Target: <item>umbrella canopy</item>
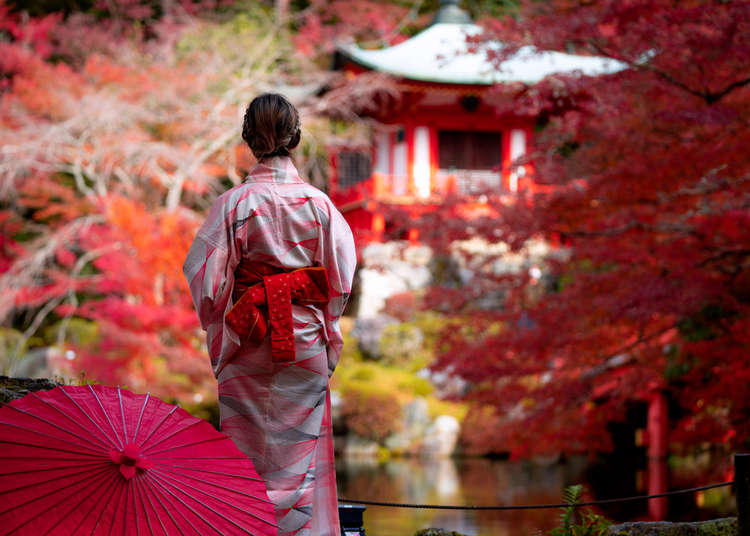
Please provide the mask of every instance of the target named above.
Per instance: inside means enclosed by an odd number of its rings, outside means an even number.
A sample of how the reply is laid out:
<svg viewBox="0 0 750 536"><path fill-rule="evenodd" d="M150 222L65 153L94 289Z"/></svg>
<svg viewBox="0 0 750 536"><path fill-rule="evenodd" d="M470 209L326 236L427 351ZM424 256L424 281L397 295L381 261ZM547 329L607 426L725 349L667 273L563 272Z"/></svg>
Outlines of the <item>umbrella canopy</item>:
<svg viewBox="0 0 750 536"><path fill-rule="evenodd" d="M208 423L154 397L98 385L59 387L49 391L29 394L0 408L0 533L6 535L214 535L276 535L273 505L268 500L264 484L247 457L242 454L227 436L217 431Z"/></svg>

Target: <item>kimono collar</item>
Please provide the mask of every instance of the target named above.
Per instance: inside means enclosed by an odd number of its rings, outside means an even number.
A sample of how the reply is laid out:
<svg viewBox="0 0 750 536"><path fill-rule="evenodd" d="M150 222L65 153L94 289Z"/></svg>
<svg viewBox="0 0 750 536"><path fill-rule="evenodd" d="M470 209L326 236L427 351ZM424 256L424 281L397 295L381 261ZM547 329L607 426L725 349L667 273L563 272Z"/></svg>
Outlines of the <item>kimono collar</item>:
<svg viewBox="0 0 750 536"><path fill-rule="evenodd" d="M285 183L303 183L304 181L300 178L297 170L290 156L274 156L261 159L250 171L246 179L247 182L262 182Z"/></svg>

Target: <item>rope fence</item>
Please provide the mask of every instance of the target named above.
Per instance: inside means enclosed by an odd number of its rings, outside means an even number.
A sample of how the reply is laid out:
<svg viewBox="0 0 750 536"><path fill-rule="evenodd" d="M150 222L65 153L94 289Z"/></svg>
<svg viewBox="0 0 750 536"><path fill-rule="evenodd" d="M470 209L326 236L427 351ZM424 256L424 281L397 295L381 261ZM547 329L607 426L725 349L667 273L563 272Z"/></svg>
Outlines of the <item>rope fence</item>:
<svg viewBox="0 0 750 536"><path fill-rule="evenodd" d="M737 507L737 536L750 536L750 454L740 453L734 455L734 480L701 486L654 494L572 503L509 505L479 506L471 505L452 505L418 504L362 500L339 498L339 511L341 522L342 534L364 536L363 515L366 505L388 507L420 509L465 510L493 510L497 511L572 508L654 499L697 492L729 486L733 486Z"/></svg>
<svg viewBox="0 0 750 536"><path fill-rule="evenodd" d="M698 487L682 489L658 494L647 495L571 503L516 505L497 505L491 506L455 505L418 504L360 500L342 498L338 499L340 503L346 503L399 508L426 509L467 510L522 510L545 509L554 509L568 507L579 507L600 505L632 501L645 500L701 491L734 485L736 481L727 481Z"/></svg>

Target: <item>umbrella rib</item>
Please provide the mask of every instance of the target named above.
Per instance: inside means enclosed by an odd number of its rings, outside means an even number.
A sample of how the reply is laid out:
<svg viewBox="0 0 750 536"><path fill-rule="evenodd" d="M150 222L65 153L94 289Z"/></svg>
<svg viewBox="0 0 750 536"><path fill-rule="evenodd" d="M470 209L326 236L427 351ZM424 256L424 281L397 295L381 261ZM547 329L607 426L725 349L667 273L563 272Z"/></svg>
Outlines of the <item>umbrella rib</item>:
<svg viewBox="0 0 750 536"><path fill-rule="evenodd" d="M86 495L76 504L71 508L63 515L55 516L59 519L64 519L80 506L85 500L92 496L94 492L103 486L106 482L106 480L102 480L97 486ZM55 527L54 525L45 532L43 536L47 536ZM85 520L85 516L84 515L76 528L76 531ZM75 494L79 493L82 490L77 490ZM75 530L73 532L75 535Z"/></svg>
<svg viewBox="0 0 750 536"><path fill-rule="evenodd" d="M119 493L116 501L115 506L112 510L113 514L111 522L108 533L107 532L108 536L111 536L113 528L114 528L121 499L126 488L123 481L121 479L120 483L122 484L118 487L120 492ZM92 531L92 536L94 533Z"/></svg>
<svg viewBox="0 0 750 536"><path fill-rule="evenodd" d="M249 476L230 473L209 470L207 469L202 469L186 466L170 465L170 467L181 469L189 470L223 476L228 476L248 480L259 482L263 481L263 478L249 477Z"/></svg>
<svg viewBox="0 0 750 536"><path fill-rule="evenodd" d="M93 434L90 429L84 427L78 421L74 419L68 414L63 411L55 405L49 402L35 392L31 392L31 394L44 404L53 409L80 428L82 430L90 434L90 437L96 440L105 448L108 448L108 445L98 437Z"/></svg>
<svg viewBox="0 0 750 536"><path fill-rule="evenodd" d="M113 484L112 490L107 500L106 504L112 504L109 502L119 488L121 496L122 492L122 486L116 485L123 482L120 478L113 480ZM89 536L94 536L96 533L105 511L105 508L102 508ZM119 495L118 497L118 503L119 501ZM114 523L114 517L113 519L113 525Z"/></svg>
<svg viewBox="0 0 750 536"><path fill-rule="evenodd" d="M231 506L250 515L255 518L273 527L277 527L276 525L265 520L249 512L246 512L237 507L210 494L197 489L187 484L181 483L189 488L200 492L220 502ZM216 510L207 504L202 503L204 507L210 510L215 514L244 532L253 536L251 532L234 521ZM189 495L179 487L174 485L173 483L169 481L154 475L152 470L152 477L165 483L180 491L197 502L200 502L196 498Z"/></svg>
<svg viewBox="0 0 750 536"><path fill-rule="evenodd" d="M0 439L0 443L20 445L19 446L40 448L46 450L51 450L75 454L82 456L95 457L101 457L103 453L100 451L93 454L72 450L54 447L33 445L27 443L16 441L11 441L3 439ZM7 425L27 431L34 432L33 430L29 430L16 425ZM49 439L49 436L39 433L36 434ZM0 459L4 459L4 456L0 455Z"/></svg>
<svg viewBox="0 0 750 536"><path fill-rule="evenodd" d="M132 478L128 480L128 497L133 497L133 515L135 520L135 532L136 536L141 536L141 528L138 522L138 503L135 499L135 482ZM125 518L127 519L128 512L128 508L130 505L130 501L125 500ZM123 534L125 531L123 528ZM127 439L127 436L124 437Z"/></svg>
<svg viewBox="0 0 750 536"><path fill-rule="evenodd" d="M102 435L113 448L117 448L117 446L111 439L103 429L92 419L90 414L83 409L67 392L65 389L61 389L61 392L73 402L73 403L86 418L100 431Z"/></svg>
<svg viewBox="0 0 750 536"><path fill-rule="evenodd" d="M128 442L128 437L126 424L125 419L123 404L121 391L119 385L117 387L117 394L119 401L120 410L123 429L123 433L125 438L124 443L127 444Z"/></svg>
<svg viewBox="0 0 750 536"><path fill-rule="evenodd" d="M80 461L83 459L79 457L62 458L64 457L41 457L37 455L23 456L13 455L15 456L4 456L0 454L0 459L7 460L27 460L31 459L38 460L49 460L72 461ZM15 444L23 446L29 447L30 445L23 443L0 440L0 443ZM48 451L48 447L36 447L39 448L43 448ZM81 455L90 457L90 455L86 454ZM64 453L69 451L63 450ZM86 462L89 463L87 458ZM60 450L59 448L54 450Z"/></svg>
<svg viewBox="0 0 750 536"><path fill-rule="evenodd" d="M270 504L276 504L271 501L245 492L217 484L217 483L195 477L187 474L174 471L170 471L170 470L166 468L170 466L162 466L162 470L175 475L184 477L225 490L229 491L252 498L258 500L262 502L266 502Z"/></svg>
<svg viewBox="0 0 750 536"><path fill-rule="evenodd" d="M232 440L225 436L218 436L197 441L189 443L185 443L158 451L151 453L153 455L160 454L196 445L217 441ZM157 444L155 444L148 447L148 448L144 453L154 447ZM162 441L158 442L161 443Z"/></svg>
<svg viewBox="0 0 750 536"><path fill-rule="evenodd" d="M125 490L126 494L124 506L124 510L123 519L124 523L122 525L123 529L122 536L126 536L125 531L126 526L128 517L129 497L131 496L131 489L133 484L132 479L128 479L126 483ZM140 535L137 522L137 511L135 511L136 517L136 530L137 536L141 536Z"/></svg>
<svg viewBox="0 0 750 536"><path fill-rule="evenodd" d="M42 484L44 484L55 481L63 477L73 476L77 474L81 474L81 470L75 470L71 474L57 475L46 480L43 480L29 484L26 484L18 487L5 490L0 492L0 496L23 489L30 488ZM38 470L21 471L14 473L8 473L0 475L4 477L16 474L26 474L34 472L49 471L51 469L36 469ZM65 466L65 468L70 468L77 469L79 466ZM110 465L107 462L99 462L102 464ZM102 470L106 468L102 466Z"/></svg>
<svg viewBox="0 0 750 536"><path fill-rule="evenodd" d="M171 491L165 485L160 478L156 477L152 474L149 474L149 478L154 482L154 484L158 485L167 493L179 502L188 510L201 520L213 530L217 533L223 536L223 532L216 528L197 511L177 496ZM178 491L180 491L177 487Z"/></svg>
<svg viewBox="0 0 750 536"><path fill-rule="evenodd" d="M172 415L177 411L178 407L174 406L168 414L163 417L161 421L157 425L157 426L153 428L146 438L143 440L139 446L139 448L143 448L143 446L154 433L157 429L161 427L164 422Z"/></svg>
<svg viewBox="0 0 750 536"><path fill-rule="evenodd" d="M59 504L74 494L72 492L55 503L40 511L19 525L10 530L5 534L9 535L42 515L55 508ZM57 492L64 488L59 488L40 496L35 496L24 503L13 507L10 509L20 508L31 502L33 502ZM89 475L72 483L67 485L68 488L75 484L84 481ZM11 510L7 510L1 514L6 513ZM100 471L102 474L104 471Z"/></svg>
<svg viewBox="0 0 750 536"><path fill-rule="evenodd" d="M172 482L176 482L193 490L203 494L213 499L251 516L273 527L277 527L276 524L270 522L260 517L233 504L207 492L199 489L184 482L179 481L179 480L168 476L158 471L155 471L160 474L166 479ZM272 505L275 504L267 500L258 499ZM215 511L213 511L219 515L222 515ZM209 508L211 508L206 505L203 505ZM251 496L249 497L256 498Z"/></svg>
<svg viewBox="0 0 750 536"><path fill-rule="evenodd" d="M59 465L53 468L43 467L45 468L31 469L27 469L20 471L5 473L0 473L0 477L6 477L21 474L26 474L40 472L54 471L71 468L79 469L83 465L95 465L109 463L108 461L93 461L89 462L85 462L68 465ZM34 457L34 459L41 459L43 458ZM59 458L54 458L55 460L59 460ZM25 460L29 458L21 458ZM80 474L80 471L76 472Z"/></svg>
<svg viewBox="0 0 750 536"><path fill-rule="evenodd" d="M243 454L239 456L177 456L171 456L164 458L150 456L149 459L154 460L170 460L174 459L187 460L200 460L204 459L211 460L246 460L249 458Z"/></svg>
<svg viewBox="0 0 750 536"><path fill-rule="evenodd" d="M136 478L134 482L134 488L137 488L138 493L134 493L134 497L137 495L140 500L145 519L149 529L150 534L153 536L154 534L154 530L151 524L150 517L148 514L148 510L144 501L145 490L141 490L140 478ZM159 516L158 512L154 509L152 504L152 510L156 516L165 533L167 532Z"/></svg>
<svg viewBox="0 0 750 536"><path fill-rule="evenodd" d="M170 508L167 508L157 493L158 490L150 486L145 486L144 484L144 489L151 492L160 505L166 512L174 524L183 536L185 536L185 534L180 526L174 518L171 513ZM199 534L197 530L183 514L178 508L176 511L189 527L191 527L195 532ZM174 508L174 503L168 500L170 507ZM146 474L146 476L150 482L151 480ZM165 501L168 499L164 496Z"/></svg>
<svg viewBox="0 0 750 536"><path fill-rule="evenodd" d="M158 445L171 438L179 433L183 432L197 425L204 423L205 421L196 418L194 422L186 426L181 428L170 434L162 438L158 441L150 445L144 449L144 453L148 451ZM157 453L166 452L164 451L158 451ZM223 437L219 439L224 439ZM185 446L184 444L180 446Z"/></svg>
<svg viewBox="0 0 750 536"><path fill-rule="evenodd" d="M104 414L113 432L115 437L120 445L120 449L124 448L124 444L122 443L118 434L109 416L109 414L102 405L101 401L91 385L88 385L90 391L96 400L100 408Z"/></svg>
<svg viewBox="0 0 750 536"><path fill-rule="evenodd" d="M72 444L84 449L99 453L101 453L101 449L97 450L88 446L77 443L36 430L32 428L26 428L17 424L3 421L0 424L8 426L14 427L46 437ZM8 407L27 416L32 417L66 433L73 435L78 438L81 437L67 430L66 430L60 426L53 423L30 412L21 409L9 404Z"/></svg>
<svg viewBox="0 0 750 536"><path fill-rule="evenodd" d="M138 432L139 434L140 427L145 410L146 407L150 399L150 393L151 392L147 393L140 411L139 417L134 434L133 443L136 443Z"/></svg>
<svg viewBox="0 0 750 536"><path fill-rule="evenodd" d="M67 483L62 487L52 490L40 496L36 496L19 505L14 506L1 512L0 515L4 515L13 509L22 507L33 501L46 497L55 493L67 486L74 485L94 475L84 475L82 478L71 483ZM47 481L21 486L13 490L9 490L1 493L4 494L10 491L15 491L21 489L29 488L42 483L52 482L60 478L52 478ZM107 468L104 468L95 474L103 473Z"/></svg>
<svg viewBox="0 0 750 536"><path fill-rule="evenodd" d="M113 492L116 485L117 480L111 479L106 489L99 496L85 515L83 516L81 521L74 531L73 533L76 534L79 529L93 511L102 500L105 496L106 491L112 488Z"/></svg>

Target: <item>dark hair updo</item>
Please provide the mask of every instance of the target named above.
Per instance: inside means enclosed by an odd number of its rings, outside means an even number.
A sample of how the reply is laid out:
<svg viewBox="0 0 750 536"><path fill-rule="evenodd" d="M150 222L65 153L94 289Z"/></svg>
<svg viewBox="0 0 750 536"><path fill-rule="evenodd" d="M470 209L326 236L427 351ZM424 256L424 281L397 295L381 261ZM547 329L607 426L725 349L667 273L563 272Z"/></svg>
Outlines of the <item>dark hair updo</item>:
<svg viewBox="0 0 750 536"><path fill-rule="evenodd" d="M291 150L299 144L301 134L299 116L298 111L286 98L278 94L265 93L253 99L247 108L244 118L242 136L257 159L273 156L288 156Z"/></svg>

